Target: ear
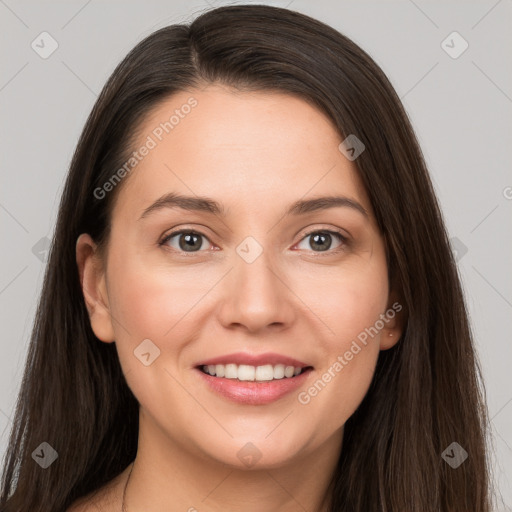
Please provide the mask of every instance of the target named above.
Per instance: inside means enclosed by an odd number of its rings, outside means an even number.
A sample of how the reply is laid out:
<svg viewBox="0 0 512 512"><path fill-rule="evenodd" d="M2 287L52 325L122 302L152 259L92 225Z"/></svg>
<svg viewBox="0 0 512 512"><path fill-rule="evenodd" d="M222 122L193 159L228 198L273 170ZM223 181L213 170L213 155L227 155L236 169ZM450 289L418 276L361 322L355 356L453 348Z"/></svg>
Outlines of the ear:
<svg viewBox="0 0 512 512"><path fill-rule="evenodd" d="M114 341L114 333L108 300L108 296L104 269L106 265L99 258L96 245L89 234L82 234L77 238L76 251L76 260L79 272L80 282L91 324L92 329L97 338L105 342L109 343Z"/></svg>
<svg viewBox="0 0 512 512"><path fill-rule="evenodd" d="M389 295L387 308L383 318L384 326L381 331L380 350L386 350L392 348L399 340L403 333L405 324L406 316L405 307L403 303L399 298L398 294L392 291Z"/></svg>

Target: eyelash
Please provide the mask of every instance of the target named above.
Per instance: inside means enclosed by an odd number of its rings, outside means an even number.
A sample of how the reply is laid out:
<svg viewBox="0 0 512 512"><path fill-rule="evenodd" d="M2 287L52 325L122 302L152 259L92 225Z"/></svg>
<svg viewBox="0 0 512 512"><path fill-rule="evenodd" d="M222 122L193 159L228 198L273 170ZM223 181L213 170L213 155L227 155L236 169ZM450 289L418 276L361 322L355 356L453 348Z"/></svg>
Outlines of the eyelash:
<svg viewBox="0 0 512 512"><path fill-rule="evenodd" d="M330 249L326 251L310 251L319 256L327 255L325 256L336 254L345 250L349 242L348 238L337 231L317 229L309 232L304 235L298 243L302 242L303 240L312 235L320 233L322 234L327 233L338 238L341 243L340 246L332 250ZM191 234L198 235L205 238L209 241L208 237L202 233L191 229L181 229L168 234L159 242L158 246L165 246L170 239L181 234ZM174 249L173 247L169 249L187 257L204 251L194 251L188 252Z"/></svg>

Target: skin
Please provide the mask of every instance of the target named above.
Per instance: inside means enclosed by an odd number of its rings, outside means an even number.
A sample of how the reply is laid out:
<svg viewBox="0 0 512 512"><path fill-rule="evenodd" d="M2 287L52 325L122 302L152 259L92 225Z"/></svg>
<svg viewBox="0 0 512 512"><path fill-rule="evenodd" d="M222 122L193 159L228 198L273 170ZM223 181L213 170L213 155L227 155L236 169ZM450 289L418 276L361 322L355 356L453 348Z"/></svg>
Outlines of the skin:
<svg viewBox="0 0 512 512"><path fill-rule="evenodd" d="M193 95L199 104L125 178L114 208L107 257L100 259L91 236L82 233L77 242L77 263L93 330L102 342L115 343L127 382L141 406L138 451L125 499L129 512L186 511L327 511L325 492L342 447L343 426L366 395L380 350L391 348L401 336L403 323L399 313L305 405L298 402L298 392L309 389L346 352L359 333L373 325L397 299L388 282L384 241L378 230L370 202L354 165L337 149L342 139L326 116L302 99L282 93L237 91L217 85L178 93L157 106L140 125L138 149L155 128ZM194 368L201 360L240 351L252 353L275 352L299 359L314 368L301 388L268 405L240 405L212 392ZM139 219L144 210L166 192L211 197L225 206L226 216L166 208ZM296 200L342 194L362 204L369 218L349 207L337 207L283 218L285 209ZM179 245L180 234L159 247L164 236L183 227L204 235L201 249L186 253ZM100 497L105 510L121 510L121 495L131 464ZM133 352L143 339L150 339L161 352L150 366L144 366ZM249 264L235 250L248 235L257 240L264 252ZM262 457L249 468L238 458L237 452L250 441ZM333 235L320 251L309 232L339 231L349 239L346 244Z"/></svg>

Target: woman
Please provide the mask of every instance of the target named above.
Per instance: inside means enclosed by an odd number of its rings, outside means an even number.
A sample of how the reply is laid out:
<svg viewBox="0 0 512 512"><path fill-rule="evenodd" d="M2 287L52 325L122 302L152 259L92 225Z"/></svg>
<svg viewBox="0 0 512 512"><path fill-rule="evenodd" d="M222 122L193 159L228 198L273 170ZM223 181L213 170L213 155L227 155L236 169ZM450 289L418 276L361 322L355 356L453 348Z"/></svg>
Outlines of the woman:
<svg viewBox="0 0 512 512"><path fill-rule="evenodd" d="M441 214L422 155L405 111L384 73L362 49L327 25L293 11L266 6L221 7L199 16L193 23L162 28L137 45L110 76L87 122L72 161L61 204L3 475L1 511L253 511L490 511L486 448L487 419L480 376L459 279Z"/></svg>

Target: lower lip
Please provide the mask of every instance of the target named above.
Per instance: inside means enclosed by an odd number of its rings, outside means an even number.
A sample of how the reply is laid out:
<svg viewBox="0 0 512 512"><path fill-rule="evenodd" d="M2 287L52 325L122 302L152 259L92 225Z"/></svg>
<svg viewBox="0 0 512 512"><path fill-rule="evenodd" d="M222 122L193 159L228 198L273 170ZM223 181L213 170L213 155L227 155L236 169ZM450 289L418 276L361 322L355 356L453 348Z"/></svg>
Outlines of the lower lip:
<svg viewBox="0 0 512 512"><path fill-rule="evenodd" d="M264 405L275 401L294 391L303 384L311 372L311 368L307 369L297 376L260 382L252 381L240 381L237 379L230 379L211 376L196 368L197 371L211 389L224 397L236 402L243 404L254 405Z"/></svg>

